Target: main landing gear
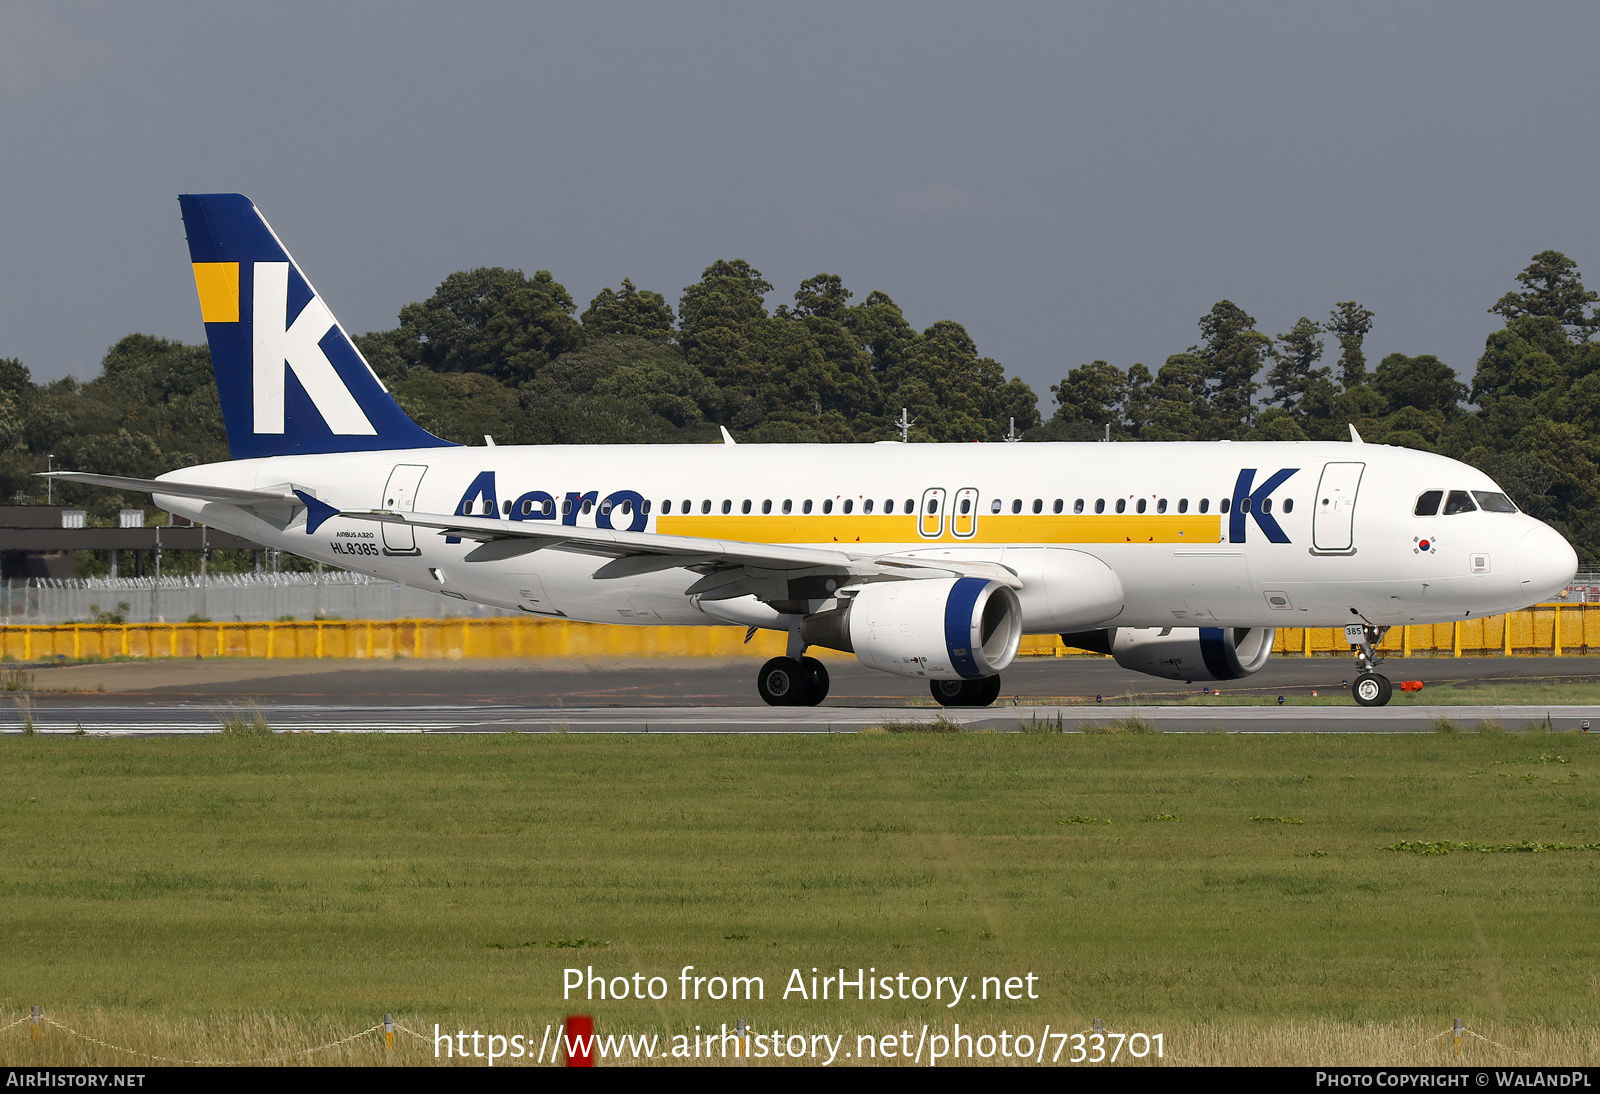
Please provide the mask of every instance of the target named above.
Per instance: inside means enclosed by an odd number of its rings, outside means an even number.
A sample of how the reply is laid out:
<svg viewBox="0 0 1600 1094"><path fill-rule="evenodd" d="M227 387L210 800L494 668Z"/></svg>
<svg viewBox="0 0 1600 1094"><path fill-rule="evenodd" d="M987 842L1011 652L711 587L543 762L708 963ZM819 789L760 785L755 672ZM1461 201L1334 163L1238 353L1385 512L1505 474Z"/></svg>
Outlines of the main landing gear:
<svg viewBox="0 0 1600 1094"><path fill-rule="evenodd" d="M933 697L942 707L985 707L991 705L999 695L1001 686L1001 676L996 675L975 680L930 680L930 690Z"/></svg>
<svg viewBox="0 0 1600 1094"><path fill-rule="evenodd" d="M783 656L770 659L761 668L757 681L759 694L769 706L816 706L826 698L829 688L829 677L825 666L816 658L805 656L798 658Z"/></svg>
<svg viewBox="0 0 1600 1094"><path fill-rule="evenodd" d="M1375 648L1389 628L1385 626L1374 626L1369 624L1363 626L1363 640L1357 647L1356 657L1360 671L1352 683L1352 695L1357 704L1362 706L1375 707L1386 705L1392 696L1392 685L1388 678L1372 670L1383 660L1375 653Z"/></svg>

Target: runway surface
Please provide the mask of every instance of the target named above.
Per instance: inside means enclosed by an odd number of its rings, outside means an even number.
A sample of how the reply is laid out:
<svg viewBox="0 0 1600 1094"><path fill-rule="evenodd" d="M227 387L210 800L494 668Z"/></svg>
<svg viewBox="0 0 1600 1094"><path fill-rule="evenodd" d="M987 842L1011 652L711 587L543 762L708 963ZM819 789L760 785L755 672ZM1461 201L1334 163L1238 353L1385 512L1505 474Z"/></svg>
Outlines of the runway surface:
<svg viewBox="0 0 1600 1094"><path fill-rule="evenodd" d="M0 704L0 732L20 733L26 708L39 732L138 735L215 733L231 711L254 708L278 731L407 733L574 732L648 733L852 733L894 720L929 721L938 715L924 684L867 670L848 658L828 661L833 686L827 703L815 708L769 708L754 700L755 661L658 660L623 663L492 661L305 661L214 659L33 667L32 689ZM1144 677L1101 659L1042 659L1017 662L1004 674L1001 700L992 708L943 711L952 720L970 729L1017 730L1022 723L1048 722L1070 732L1138 715L1165 732L1425 732L1443 717L1466 729L1497 720L1512 730L1535 725L1574 730L1588 719L1600 733L1600 706L1570 705L1558 685L1600 683L1600 658L1395 659L1383 667L1392 680L1425 680L1424 692L1381 708L1356 708L1343 683L1353 675L1349 660L1276 658L1252 678L1222 685L1222 700L1332 698L1336 706L1177 706L1202 688ZM1493 705L1499 684L1553 683L1552 706ZM1473 707L1426 701L1471 686Z"/></svg>
<svg viewBox="0 0 1600 1094"><path fill-rule="evenodd" d="M831 706L808 708L734 707L623 708L617 707L550 708L497 704L411 707L346 705L336 707L278 704L259 709L274 730L301 732L429 733L597 733L654 734L855 733L891 722L931 723L942 712L937 709ZM1587 719L1600 733L1600 706L1394 706L1376 710L1353 707L1162 707L1093 705L1088 707L1024 706L942 711L946 718L967 730L1105 732L1115 719L1142 718L1164 733L1398 733L1434 731L1436 718L1447 718L1464 730L1497 720L1507 729L1577 730ZM125 736L191 735L220 733L222 718L240 713L239 707L186 702L138 704L54 704L34 710L35 732L52 735L91 734ZM23 731L19 712L0 719L0 729L13 734Z"/></svg>

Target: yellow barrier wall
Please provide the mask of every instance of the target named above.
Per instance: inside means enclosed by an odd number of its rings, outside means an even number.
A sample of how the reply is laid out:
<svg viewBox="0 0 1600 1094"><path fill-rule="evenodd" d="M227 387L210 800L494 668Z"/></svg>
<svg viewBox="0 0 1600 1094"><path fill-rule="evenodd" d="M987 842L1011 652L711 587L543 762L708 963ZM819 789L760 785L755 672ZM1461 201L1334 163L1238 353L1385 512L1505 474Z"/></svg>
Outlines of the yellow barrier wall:
<svg viewBox="0 0 1600 1094"><path fill-rule="evenodd" d="M449 620L86 624L0 626L0 655L12 660L104 657L416 658L423 659L498 658L536 659L689 657L714 658L778 656L785 650L785 635L761 630L746 644L744 628L633 626L522 618ZM1600 604L1545 605L1506 615L1451 623L1392 628L1379 648L1390 655L1600 655ZM1347 654L1342 628L1279 628L1273 650L1281 655ZM1020 652L1024 656L1065 656L1079 652L1065 647L1056 635L1024 636ZM823 656L849 656L821 650Z"/></svg>

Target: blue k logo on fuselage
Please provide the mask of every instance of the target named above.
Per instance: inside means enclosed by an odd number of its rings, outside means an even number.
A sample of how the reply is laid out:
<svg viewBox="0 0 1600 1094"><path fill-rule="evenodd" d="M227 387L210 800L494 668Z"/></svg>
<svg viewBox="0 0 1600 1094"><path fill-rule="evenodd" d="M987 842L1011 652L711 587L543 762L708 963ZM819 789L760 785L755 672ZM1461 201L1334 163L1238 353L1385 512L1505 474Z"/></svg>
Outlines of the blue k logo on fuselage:
<svg viewBox="0 0 1600 1094"><path fill-rule="evenodd" d="M1229 515L1229 542L1242 543L1246 541L1247 519L1253 518L1270 543L1290 543L1289 539L1270 511L1269 496L1300 469L1281 469L1252 490L1256 469L1242 469L1239 473L1233 493Z"/></svg>

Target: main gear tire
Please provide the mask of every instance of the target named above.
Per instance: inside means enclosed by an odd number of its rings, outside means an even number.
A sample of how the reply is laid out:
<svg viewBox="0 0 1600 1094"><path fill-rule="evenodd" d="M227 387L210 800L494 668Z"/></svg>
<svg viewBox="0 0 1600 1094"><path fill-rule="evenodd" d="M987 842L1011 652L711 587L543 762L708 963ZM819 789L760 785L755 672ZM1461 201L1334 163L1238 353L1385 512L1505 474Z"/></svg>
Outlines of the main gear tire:
<svg viewBox="0 0 1600 1094"><path fill-rule="evenodd" d="M806 688L805 696L801 705L813 706L820 705L826 698L829 692L830 682L828 671L823 663L816 658L807 656L798 660L805 676Z"/></svg>
<svg viewBox="0 0 1600 1094"><path fill-rule="evenodd" d="M786 656L772 658L763 665L758 675L757 683L759 695L769 706L795 706L804 704L809 691L809 674L800 661Z"/></svg>
<svg viewBox="0 0 1600 1094"><path fill-rule="evenodd" d="M930 680L930 692L935 701L946 707L984 707L992 704L999 694L1001 684L999 675L973 680Z"/></svg>

